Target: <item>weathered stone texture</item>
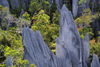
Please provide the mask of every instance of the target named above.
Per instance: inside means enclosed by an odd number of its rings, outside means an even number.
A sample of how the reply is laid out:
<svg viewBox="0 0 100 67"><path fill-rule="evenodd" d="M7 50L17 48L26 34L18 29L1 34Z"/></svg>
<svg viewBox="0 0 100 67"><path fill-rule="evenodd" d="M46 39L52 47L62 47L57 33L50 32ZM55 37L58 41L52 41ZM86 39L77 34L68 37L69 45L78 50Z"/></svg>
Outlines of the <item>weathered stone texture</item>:
<svg viewBox="0 0 100 67"><path fill-rule="evenodd" d="M22 8L20 15L21 18L24 13L25 13L23 9Z"/></svg>
<svg viewBox="0 0 100 67"><path fill-rule="evenodd" d="M6 67L12 66L12 63L9 55L7 58L6 65Z"/></svg>
<svg viewBox="0 0 100 67"><path fill-rule="evenodd" d="M81 38L79 32L78 34L77 28L72 16L71 12L69 11L68 10L64 4L62 8L60 11L60 35L56 40L56 56L54 55L52 51L50 51L50 50L44 41L41 34L38 30L35 32L34 32L30 29L27 27L24 28L22 36L23 44L25 46L24 53L24 59L26 59L30 62L29 63L28 67L29 67L29 65L33 63L38 67L89 67L90 62L89 61L89 37L87 33L86 34L84 39Z"/></svg>
<svg viewBox="0 0 100 67"><path fill-rule="evenodd" d="M60 11L61 7L62 9L63 4L63 0L55 0L55 2L57 6L58 11Z"/></svg>
<svg viewBox="0 0 100 67"><path fill-rule="evenodd" d="M100 67L100 65L99 60L97 55L93 54L93 59L91 65L91 67Z"/></svg>
<svg viewBox="0 0 100 67"><path fill-rule="evenodd" d="M9 10L9 4L7 0L0 0L0 5L5 6L3 7L8 7Z"/></svg>
<svg viewBox="0 0 100 67"><path fill-rule="evenodd" d="M14 9L19 7L19 1L17 0L11 0L11 7Z"/></svg>
<svg viewBox="0 0 100 67"><path fill-rule="evenodd" d="M78 0L72 0L72 8L73 16L76 17L78 12Z"/></svg>

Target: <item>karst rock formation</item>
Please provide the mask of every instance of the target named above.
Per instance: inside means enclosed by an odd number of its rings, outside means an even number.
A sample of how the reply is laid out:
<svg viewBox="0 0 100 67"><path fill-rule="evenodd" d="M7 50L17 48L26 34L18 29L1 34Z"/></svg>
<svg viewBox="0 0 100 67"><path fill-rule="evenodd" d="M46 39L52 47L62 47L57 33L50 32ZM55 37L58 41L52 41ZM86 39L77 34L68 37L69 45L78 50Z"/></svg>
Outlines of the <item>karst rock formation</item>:
<svg viewBox="0 0 100 67"><path fill-rule="evenodd" d="M53 52L52 52L44 41L42 36L40 32L40 31L36 30L38 31L35 32L31 29L27 27L26 27L23 29L22 38L24 49L24 55L23 59L27 59L29 61L29 65L26 67L28 67L32 64L35 64L36 66L37 67L100 67L100 65L98 57L96 54L93 54L93 58L91 63L90 64L89 57L89 37L87 33L85 34L85 38L83 39L81 38L79 33L78 33L76 25L74 21L73 16L74 15L75 17L77 14L77 12L79 8L75 7L76 6L78 5L76 0L73 0L73 2L75 1L75 3L73 9L77 8L76 11L74 11L72 16L72 14L71 11L68 10L65 5L62 4L62 1L63 0L56 0L57 7L60 13L60 22L59 20L60 28L60 32L59 32L60 34L58 38L56 40L56 54L55 56ZM10 56L8 56L7 61L7 66L11 66L12 65L11 61ZM86 4L87 8L89 8L88 3ZM27 2L28 5L28 1L26 0L24 1ZM50 2L52 2L51 0ZM61 4L59 4L60 2Z"/></svg>
<svg viewBox="0 0 100 67"><path fill-rule="evenodd" d="M32 65L33 63L38 67L90 67L90 66L91 65L91 67L96 67L100 67L100 62L99 64L98 56L94 54L93 55L93 59L92 63L90 64L89 59L89 37L87 33L86 34L84 39L81 38L79 32L78 34L77 28L71 13L66 7L64 4L63 6L60 10L60 35L56 40L56 57L54 54L48 47L46 43L45 43L41 34L38 30L35 32L33 32L30 28L26 27L25 27L23 31L22 38L23 44L25 48L24 49L24 59L26 59L30 62L29 63L28 67L29 67L31 63Z"/></svg>

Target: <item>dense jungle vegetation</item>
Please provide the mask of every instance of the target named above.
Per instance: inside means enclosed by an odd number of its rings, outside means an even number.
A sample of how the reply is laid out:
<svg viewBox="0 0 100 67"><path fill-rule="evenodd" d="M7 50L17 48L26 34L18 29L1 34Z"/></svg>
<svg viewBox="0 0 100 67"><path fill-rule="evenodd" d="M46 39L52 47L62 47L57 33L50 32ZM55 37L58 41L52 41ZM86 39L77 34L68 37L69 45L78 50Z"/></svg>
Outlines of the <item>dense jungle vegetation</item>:
<svg viewBox="0 0 100 67"><path fill-rule="evenodd" d="M56 56L56 48L55 50L56 42L56 38L59 37L59 27L60 29L59 22L60 14L58 10L57 9L55 2L54 2L52 6L50 8L50 5L48 1L43 0L40 2L37 0L31 0L30 3L29 8L27 10L23 10L26 12L21 16L23 17L20 17L21 9L22 11L22 7L20 4L19 8L13 9L15 10L10 9L10 11L6 8L8 7L2 7L4 6L0 5L0 67L5 67L6 65L6 58L10 55L12 62L13 66L11 67L25 67L27 66L29 62L27 60L23 60L24 46L23 48L22 37L22 31L24 27L24 25L28 26L35 32L37 30L39 30L40 31L42 35L44 40L48 46L54 53ZM100 24L100 7L100 5L97 9L97 13L93 15L91 9L84 9L81 16L73 17L77 26L77 28L82 38L83 39L84 39L85 33L88 32L90 41L89 43L90 49L90 62L92 59L92 54L95 53L98 55L100 61L100 36L97 37L95 37L91 26L92 19L98 19ZM71 10L71 4L68 4L67 0L65 3L69 10ZM79 4L86 1L84 0L80 0L79 3ZM35 67L35 65L33 64L29 67ZM97 33L100 35L100 31Z"/></svg>

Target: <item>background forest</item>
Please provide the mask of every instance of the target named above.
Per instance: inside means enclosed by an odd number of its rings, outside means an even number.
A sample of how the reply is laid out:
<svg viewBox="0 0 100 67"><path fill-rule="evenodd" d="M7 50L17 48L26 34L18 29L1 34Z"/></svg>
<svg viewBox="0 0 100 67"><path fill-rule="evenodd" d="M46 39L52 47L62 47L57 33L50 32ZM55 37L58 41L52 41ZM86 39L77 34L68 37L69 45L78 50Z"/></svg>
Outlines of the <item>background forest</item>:
<svg viewBox="0 0 100 67"><path fill-rule="evenodd" d="M60 14L58 10L57 9L55 1L50 4L49 1L45 0L33 0L29 1L28 6L25 2L26 7L21 4L21 0L19 0L19 6L17 7L11 6L12 4L11 0L8 0L9 6L9 8L5 7L2 5L0 5L0 67L5 67L6 65L6 58L10 55L12 62L13 67L25 67L27 66L29 62L27 60L23 60L24 49L22 41L22 31L24 27L24 26L28 26L35 32L37 30L39 30L40 31L42 35L44 40L48 46L54 53L56 56L56 48L55 50L56 43L56 39L59 35L59 28L60 30L59 22ZM90 51L90 62L92 59L92 54L94 53L98 55L100 61L100 29L96 33L96 29L93 29L92 26L92 22L97 21L100 23L100 3L99 6L96 6L94 2L94 5L96 13L93 13L93 9L91 4L93 3L92 0L91 0L89 4L90 8L86 8L82 9L78 15L75 17L74 15L73 17L77 26L77 28L83 40L86 32L89 34L90 43L89 41ZM67 7L71 12L72 10L72 4L71 0L64 0L63 2ZM86 3L86 0L80 0L78 4L79 6L80 8L81 4ZM29 67L35 67L35 65L33 64Z"/></svg>

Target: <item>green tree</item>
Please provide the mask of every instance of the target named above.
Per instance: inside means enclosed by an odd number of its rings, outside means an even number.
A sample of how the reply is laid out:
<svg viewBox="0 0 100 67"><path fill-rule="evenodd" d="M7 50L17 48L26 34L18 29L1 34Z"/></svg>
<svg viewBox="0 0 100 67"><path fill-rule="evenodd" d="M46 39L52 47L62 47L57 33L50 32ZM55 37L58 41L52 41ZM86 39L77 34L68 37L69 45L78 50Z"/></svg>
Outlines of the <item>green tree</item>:
<svg viewBox="0 0 100 67"><path fill-rule="evenodd" d="M30 2L29 9L30 14L31 12L31 17L35 11L40 11L42 7L40 3L39 4L38 0L31 0Z"/></svg>
<svg viewBox="0 0 100 67"><path fill-rule="evenodd" d="M23 18L30 21L30 13L29 15L26 11L22 16L22 18Z"/></svg>
<svg viewBox="0 0 100 67"><path fill-rule="evenodd" d="M59 26L59 22L60 14L57 9L54 14L53 12L53 19L52 20L54 24L58 24Z"/></svg>
<svg viewBox="0 0 100 67"><path fill-rule="evenodd" d="M17 17L15 21L17 26L16 32L18 33L22 33L22 31L24 27L24 24L26 26L30 26L31 22L30 20L26 20L30 18L26 17L25 18L27 19L21 18L19 17L18 19Z"/></svg>
<svg viewBox="0 0 100 67"><path fill-rule="evenodd" d="M81 0L77 3L79 4L86 3L87 0Z"/></svg>
<svg viewBox="0 0 100 67"><path fill-rule="evenodd" d="M78 30L82 38L84 38L85 33L88 32L90 39L93 37L94 34L92 32L93 32L91 27L90 24L92 21L93 18L96 19L98 18L98 14L93 15L90 9L84 9L82 13L82 16L81 16L74 21L77 23L77 26L78 28L81 28ZM81 30L80 29L81 29Z"/></svg>
<svg viewBox="0 0 100 67"><path fill-rule="evenodd" d="M40 31L42 35L44 40L51 49L52 42L53 43L55 43L56 38L59 36L59 25L55 24L50 24L49 18L51 18L46 14L45 14L44 10L41 10L39 13L34 16L33 17L34 21L35 19L35 23L31 26L33 27L31 27L33 31L39 30Z"/></svg>
<svg viewBox="0 0 100 67"><path fill-rule="evenodd" d="M89 27L89 25L92 21L93 17L94 19L98 18L98 14L93 15L90 9L84 9L82 13L82 16L81 16L74 21L79 24L80 28L84 27L82 26Z"/></svg>

